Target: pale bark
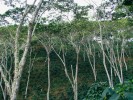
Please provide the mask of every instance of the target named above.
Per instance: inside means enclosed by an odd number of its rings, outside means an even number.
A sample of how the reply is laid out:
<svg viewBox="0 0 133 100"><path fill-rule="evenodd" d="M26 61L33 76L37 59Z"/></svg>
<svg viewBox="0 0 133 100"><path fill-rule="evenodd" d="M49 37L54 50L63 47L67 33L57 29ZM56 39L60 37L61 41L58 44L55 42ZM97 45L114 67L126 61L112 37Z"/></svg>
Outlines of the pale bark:
<svg viewBox="0 0 133 100"><path fill-rule="evenodd" d="M125 66L127 70L127 65L125 61L124 52L124 39L122 39L122 41L117 40L117 42L114 42L114 40L110 40L109 44L105 43L105 45L104 43L106 51L105 56L109 63L110 63L110 68L111 66L110 71L111 75L110 78L111 76L112 87L113 85L113 69L114 71L114 75L118 77L120 83L123 84L124 79L123 78L123 69ZM116 48L116 52L115 50Z"/></svg>
<svg viewBox="0 0 133 100"><path fill-rule="evenodd" d="M33 62L31 58L32 48L30 51L30 61L29 66L28 75L26 87L25 94L25 99L27 99L28 88L30 79L31 73L33 66L36 56L36 53L33 60Z"/></svg>
<svg viewBox="0 0 133 100"><path fill-rule="evenodd" d="M0 85L3 97L4 100L6 100L6 86L4 91L4 87L2 85L2 79L1 77Z"/></svg>
<svg viewBox="0 0 133 100"><path fill-rule="evenodd" d="M89 62L92 69L92 70L94 77L95 82L97 79L97 75L95 63L95 47L92 43L92 48L90 44L91 43L86 43L90 45L88 46L90 47L86 46L86 51ZM91 61L91 56L92 58L93 61ZM93 47L93 52L92 50ZM88 42L90 42L89 40Z"/></svg>
<svg viewBox="0 0 133 100"><path fill-rule="evenodd" d="M58 57L61 61L64 67L65 74L69 81L72 87L74 95L74 100L78 100L78 70L79 64L78 65L79 61L80 46L78 45L72 44L75 50L77 58L76 56L76 63L75 67L76 65L75 73L74 75L73 68L72 64L71 66L71 71L72 75L70 76L72 77L71 79L67 69L66 61L64 48L62 48L62 58L59 53L58 54L54 48L53 49L54 51Z"/></svg>
<svg viewBox="0 0 133 100"><path fill-rule="evenodd" d="M24 51L21 58L19 60L19 36L21 29L22 26L25 18L31 9L33 7L27 8L26 8L25 12L22 17L19 25L18 26L17 30L16 31L15 41L14 58L14 76L12 82L9 80L8 82L6 75L3 70L1 66L0 69L1 75L4 81L5 85L7 89L8 95L10 96L10 100L15 100L17 99L17 95L19 87L20 81L22 75L23 69L25 64L28 51L28 50L30 46L32 35L33 31L34 23L38 15L38 13L42 4L43 0L40 0L40 1L37 6L34 12L33 11L33 16L30 22L29 21L28 30L28 34L26 42L24 49ZM34 0L33 6L35 4L36 0Z"/></svg>
<svg viewBox="0 0 133 100"><path fill-rule="evenodd" d="M48 58L48 83L47 96L47 100L49 100L50 88L50 60L49 53L47 54Z"/></svg>
<svg viewBox="0 0 133 100"><path fill-rule="evenodd" d="M61 61L61 62L63 65L65 74L69 81L72 87L73 88L74 88L73 83L73 82L70 77L67 69L66 62L64 49L62 47L62 58L59 54L59 52L58 54L54 48L53 49L54 51L58 57ZM74 79L74 78L72 66L71 65L72 77L73 81Z"/></svg>
<svg viewBox="0 0 133 100"><path fill-rule="evenodd" d="M49 36L48 34L45 33L43 33L43 36L40 36L42 38L40 39L37 37L39 41L43 46L45 48L47 55L47 68L49 69L47 70L47 75L48 75L47 100L50 100L50 86L51 86L51 79L50 79L50 53L51 53L52 46L53 44L52 44L52 39L51 36ZM46 41L44 41L45 39ZM47 42L46 42L47 41Z"/></svg>
<svg viewBox="0 0 133 100"><path fill-rule="evenodd" d="M78 69L79 63L78 65L79 59L80 47L79 45L76 49L75 47L76 51L76 56L77 54L76 61L76 70L75 75L74 79L75 77L74 82L74 100L78 100L78 79L77 81L78 77Z"/></svg>
<svg viewBox="0 0 133 100"><path fill-rule="evenodd" d="M111 77L108 70L106 63L106 55L103 44L104 44L103 41L102 28L102 27L99 21L98 21L100 33L101 44L100 45L102 51L103 63L106 74L108 79L109 85L112 89L113 87L113 83L111 81Z"/></svg>
<svg viewBox="0 0 133 100"><path fill-rule="evenodd" d="M5 75L1 66L0 67L1 76L3 80L7 90L8 94L11 95L11 87L9 81L7 80Z"/></svg>

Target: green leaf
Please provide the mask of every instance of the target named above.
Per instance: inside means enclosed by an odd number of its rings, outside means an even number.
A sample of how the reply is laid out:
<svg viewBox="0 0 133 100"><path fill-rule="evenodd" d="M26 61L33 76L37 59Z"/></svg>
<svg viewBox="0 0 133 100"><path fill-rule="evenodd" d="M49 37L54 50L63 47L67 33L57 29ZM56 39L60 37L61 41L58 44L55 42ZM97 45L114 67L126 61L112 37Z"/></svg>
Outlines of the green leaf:
<svg viewBox="0 0 133 100"><path fill-rule="evenodd" d="M121 95L114 93L116 94L114 94L108 99L111 100L118 100L120 96Z"/></svg>
<svg viewBox="0 0 133 100"><path fill-rule="evenodd" d="M102 95L103 98L106 97L107 92L108 94L109 88L108 86L103 92Z"/></svg>
<svg viewBox="0 0 133 100"><path fill-rule="evenodd" d="M106 97L107 94L111 95L115 93L111 88L108 87L103 91L102 96L103 98Z"/></svg>
<svg viewBox="0 0 133 100"><path fill-rule="evenodd" d="M127 92L125 92L124 95L128 100L133 100L133 93Z"/></svg>

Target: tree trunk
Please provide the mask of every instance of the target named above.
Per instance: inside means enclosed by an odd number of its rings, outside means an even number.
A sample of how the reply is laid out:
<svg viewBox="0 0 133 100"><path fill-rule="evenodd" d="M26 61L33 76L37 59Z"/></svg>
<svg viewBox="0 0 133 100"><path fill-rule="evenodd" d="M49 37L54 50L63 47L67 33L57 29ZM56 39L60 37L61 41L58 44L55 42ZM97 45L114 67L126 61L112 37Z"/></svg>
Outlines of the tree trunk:
<svg viewBox="0 0 133 100"><path fill-rule="evenodd" d="M12 92L10 98L12 100L16 100L17 99L17 95L19 87L20 81L22 75L24 64L25 66L26 58L30 45L32 36L33 28L34 27L33 24L34 23L40 8L43 1L44 0L40 0L40 1L37 6L37 8L36 8L32 18L30 22L29 21L28 32L27 40L24 52L22 57L18 65L19 66L15 65L17 66L14 66L18 68L15 68L14 79L12 85ZM17 41L18 43L18 39L15 40L17 40L15 46L17 47L15 48L19 48L16 46L18 45ZM15 38L20 38L18 36ZM18 34L17 32L16 34ZM18 52L17 50L16 52ZM17 54L16 56L18 56ZM17 64L17 62L15 63Z"/></svg>
<svg viewBox="0 0 133 100"><path fill-rule="evenodd" d="M47 96L47 100L49 100L50 88L50 60L49 53L47 54L48 56L48 83Z"/></svg>

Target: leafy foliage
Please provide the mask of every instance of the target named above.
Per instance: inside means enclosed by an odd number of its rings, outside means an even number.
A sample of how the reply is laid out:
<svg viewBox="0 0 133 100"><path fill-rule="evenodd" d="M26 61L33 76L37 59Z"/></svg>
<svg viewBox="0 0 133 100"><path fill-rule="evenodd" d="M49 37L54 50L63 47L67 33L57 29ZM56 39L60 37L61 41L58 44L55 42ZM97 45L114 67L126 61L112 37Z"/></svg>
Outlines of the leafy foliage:
<svg viewBox="0 0 133 100"><path fill-rule="evenodd" d="M103 92L102 95L102 99L107 100L132 100L133 98L133 80L129 80L131 81L128 81L123 84L118 84L113 88L115 89L110 88L106 88Z"/></svg>
<svg viewBox="0 0 133 100"><path fill-rule="evenodd" d="M42 23L38 23L36 28L35 33L36 36L33 36L33 39L31 44L31 48L33 48L32 59L34 55L34 53L37 53L36 60L35 58L35 63L31 72L30 83L29 82L28 95L28 99L36 100L40 99L40 100L45 98L46 96L47 80L47 67L46 69L47 64L45 63L46 59L47 61L46 52L42 46L38 41L37 35L38 36L42 37L38 39L45 39L45 43L49 42L47 40L49 36L52 38L52 43L55 45L53 45L61 55L60 48L62 47L66 50L65 54L69 75L71 71L70 65L75 65L76 58L75 60L76 56L74 49L71 44L68 40L72 37L73 42L78 44L81 40L82 40L80 44L81 45L81 50L79 60L79 73L78 82L80 83L78 87L79 93L79 100L100 100L101 97L106 100L111 99L109 100L132 98L132 94L133 90L132 85L132 81L128 82L127 83L122 85L120 84L116 85L114 89L109 88L105 88L108 85L104 82L100 82L99 81L105 81L106 79L105 73L103 68L102 59L101 53L98 41L93 39L95 38L93 37L99 38L99 31L100 33L98 22L96 21L87 21L89 20L83 18L83 14L84 15L88 14L86 12L88 8L80 7L75 8L75 12L77 15L75 19L73 21L69 22L58 22L54 21L47 24ZM126 19L119 19L108 21L103 21L99 22L101 23L103 39L111 40L112 36L116 42L116 40L117 40L121 41L121 37L124 37L125 41L129 44L125 46L130 46L125 53L126 55L127 53L126 60L127 63L129 58L130 60L130 68L126 76L128 78L132 76L128 73L132 73L132 59L132 55L128 55L127 51L130 50L131 53L132 51L132 40L130 43L129 41L132 37L132 30L133 20L125 18ZM73 92L71 87L70 89L70 85L64 73L64 70L61 63L53 51L52 51L50 55L51 61L51 71L50 69L51 75L51 100L73 100ZM87 39L93 42L95 47L96 47L96 66L98 74L98 80L99 83L96 83L92 84L94 82L92 75L91 68L89 63L86 59L86 54L83 45L87 41L84 39ZM9 43L13 45L15 43L14 42L10 36L14 37L15 30L17 26L18 25L10 25L12 26L2 27L0 29L1 36L0 39L2 43ZM24 99L28 70L29 62L29 56L28 58L20 86L19 97L20 98ZM25 35L27 32L27 26L23 26L21 29L20 37L19 42L22 46L25 42ZM61 2L61 4L56 6L63 9L63 11L68 9L61 8L63 7ZM7 12L7 14L10 14L11 12ZM23 52L23 49L21 49L21 52ZM79 11L82 9L84 11ZM13 11L11 11L15 13L18 13ZM43 34L47 34L48 35L43 35ZM0 47L3 48L3 45ZM3 52L2 50L1 48L1 52ZM115 79L114 77L114 81L116 81ZM118 17L120 17L119 14ZM105 89L104 93L103 91ZM17 9L20 10L22 9ZM128 99L131 100L133 99Z"/></svg>
<svg viewBox="0 0 133 100"><path fill-rule="evenodd" d="M83 100L99 100L101 97L101 95L104 89L107 85L106 82L98 82L100 83L95 83L91 85L87 93L87 94Z"/></svg>

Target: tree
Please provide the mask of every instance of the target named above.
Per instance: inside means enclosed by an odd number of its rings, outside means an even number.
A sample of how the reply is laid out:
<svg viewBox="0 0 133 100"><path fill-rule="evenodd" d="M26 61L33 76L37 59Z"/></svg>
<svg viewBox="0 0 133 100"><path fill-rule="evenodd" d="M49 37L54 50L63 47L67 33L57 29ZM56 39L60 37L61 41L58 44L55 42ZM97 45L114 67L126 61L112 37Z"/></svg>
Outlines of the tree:
<svg viewBox="0 0 133 100"><path fill-rule="evenodd" d="M41 43L45 49L47 54L47 59L46 57L47 61L47 65L48 71L47 70L48 74L48 82L47 95L47 100L51 99L50 98L49 94L50 96L50 84L51 86L50 77L50 54L52 50L53 44L52 38L54 38L52 36L47 33L44 33L42 34L39 36L38 35L38 39Z"/></svg>
<svg viewBox="0 0 133 100"><path fill-rule="evenodd" d="M12 80L12 82L8 81L5 72L4 74L4 70L1 66L0 68L1 76L3 80L7 90L7 92L10 98L10 100L15 100L17 99L17 95L19 88L20 81L23 71L24 66L26 61L26 57L28 53L28 50L30 46L32 35L34 31L34 24L38 16L38 14L43 2L43 0L40 0L36 7L34 13L33 11L32 17L28 24L28 30L26 42L25 44L23 53L20 59L19 58L19 38L21 37L19 37L21 30L22 27L24 23L25 18L28 14L29 12L32 8L32 6L30 7L26 6L25 11L21 17L19 24L16 30L15 40L13 41L15 41L14 48L14 74ZM33 4L34 5L36 1L37 0L35 0ZM5 66L6 68L6 65Z"/></svg>

